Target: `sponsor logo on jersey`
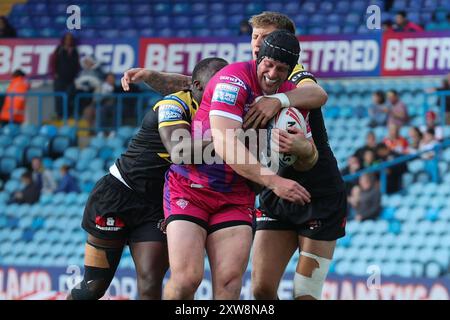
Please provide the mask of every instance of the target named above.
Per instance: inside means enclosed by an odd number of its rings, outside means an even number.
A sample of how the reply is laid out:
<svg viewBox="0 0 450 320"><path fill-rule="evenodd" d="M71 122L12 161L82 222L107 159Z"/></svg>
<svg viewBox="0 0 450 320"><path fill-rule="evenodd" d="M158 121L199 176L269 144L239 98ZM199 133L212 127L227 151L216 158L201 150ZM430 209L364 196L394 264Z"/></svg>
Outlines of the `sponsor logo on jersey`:
<svg viewBox="0 0 450 320"><path fill-rule="evenodd" d="M246 86L244 82L240 79L234 76L231 76L223 75L219 77L219 80L224 80L222 81L230 82L239 86L245 89L246 89Z"/></svg>
<svg viewBox="0 0 450 320"><path fill-rule="evenodd" d="M125 227L124 223L120 218L116 217L110 217L96 216L95 220L96 228L99 229L103 231L119 231Z"/></svg>
<svg viewBox="0 0 450 320"><path fill-rule="evenodd" d="M262 217L257 217L256 220L257 222L270 221L276 221L278 220L265 216L260 216Z"/></svg>
<svg viewBox="0 0 450 320"><path fill-rule="evenodd" d="M240 89L238 86L231 84L224 83L220 83L216 85L212 99L212 102L218 102L223 103L234 106L236 103L238 95Z"/></svg>
<svg viewBox="0 0 450 320"><path fill-rule="evenodd" d="M163 218L164 219L160 219L157 223L157 227L161 232L166 233L166 226L167 228L166 220Z"/></svg>
<svg viewBox="0 0 450 320"><path fill-rule="evenodd" d="M173 105L161 105L160 104L158 113L159 117L159 122L169 121L182 120L183 118L183 113L181 109L177 106Z"/></svg>
<svg viewBox="0 0 450 320"><path fill-rule="evenodd" d="M315 78L312 73L311 73L307 71L301 71L297 73L296 73L291 77L290 81L291 81L297 84L302 80L306 79L310 79L316 81Z"/></svg>
<svg viewBox="0 0 450 320"><path fill-rule="evenodd" d="M321 220L317 220L319 219L315 220L311 220L307 222L307 224L310 230L314 230L319 228L323 225L322 224Z"/></svg>
<svg viewBox="0 0 450 320"><path fill-rule="evenodd" d="M178 199L176 202L176 203L181 209L185 209L189 203L187 200L183 199Z"/></svg>

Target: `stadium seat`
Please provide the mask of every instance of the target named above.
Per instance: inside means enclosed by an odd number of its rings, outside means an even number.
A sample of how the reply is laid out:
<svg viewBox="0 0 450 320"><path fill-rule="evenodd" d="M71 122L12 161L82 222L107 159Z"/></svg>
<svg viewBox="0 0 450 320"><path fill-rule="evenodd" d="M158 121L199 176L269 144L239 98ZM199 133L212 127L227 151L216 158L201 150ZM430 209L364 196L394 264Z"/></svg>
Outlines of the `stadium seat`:
<svg viewBox="0 0 450 320"><path fill-rule="evenodd" d="M23 162L28 165L31 164L32 159L35 158L42 158L44 155L44 151L42 148L30 146L30 147L25 148L24 155L24 160Z"/></svg>
<svg viewBox="0 0 450 320"><path fill-rule="evenodd" d="M17 159L14 157L9 157L8 156L0 158L0 175L3 176L9 176L10 173L17 167L18 163Z"/></svg>
<svg viewBox="0 0 450 320"><path fill-rule="evenodd" d="M56 126L52 125L43 125L40 130L39 133L44 136L46 136L50 138L55 136L58 132L58 130Z"/></svg>
<svg viewBox="0 0 450 320"><path fill-rule="evenodd" d="M3 134L1 135L0 136L0 148L2 148L2 149L12 144L13 142L13 141L12 137L8 135Z"/></svg>
<svg viewBox="0 0 450 320"><path fill-rule="evenodd" d="M37 135L32 138L30 142L30 146L38 147L43 148L45 154L49 149L49 143L50 141L48 137L43 135Z"/></svg>
<svg viewBox="0 0 450 320"><path fill-rule="evenodd" d="M9 123L5 125L2 130L3 135L7 135L11 137L13 137L17 136L20 132L20 126L19 126L16 124L11 124Z"/></svg>
<svg viewBox="0 0 450 320"><path fill-rule="evenodd" d="M39 129L36 125L30 124L22 124L20 127L20 132L25 135L29 136L33 136L38 134L39 130Z"/></svg>

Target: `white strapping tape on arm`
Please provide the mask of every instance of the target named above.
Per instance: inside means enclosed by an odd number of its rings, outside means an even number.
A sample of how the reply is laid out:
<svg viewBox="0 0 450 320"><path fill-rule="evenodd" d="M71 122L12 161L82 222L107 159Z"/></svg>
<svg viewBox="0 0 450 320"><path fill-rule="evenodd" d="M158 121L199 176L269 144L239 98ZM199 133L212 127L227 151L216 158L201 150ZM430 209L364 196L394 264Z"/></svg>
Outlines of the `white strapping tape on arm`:
<svg viewBox="0 0 450 320"><path fill-rule="evenodd" d="M277 94L261 96L259 96L255 98L255 102L257 102L262 98L264 97L269 98L274 98L279 100L282 108L286 108L290 107L290 103L289 99L285 93L277 93Z"/></svg>

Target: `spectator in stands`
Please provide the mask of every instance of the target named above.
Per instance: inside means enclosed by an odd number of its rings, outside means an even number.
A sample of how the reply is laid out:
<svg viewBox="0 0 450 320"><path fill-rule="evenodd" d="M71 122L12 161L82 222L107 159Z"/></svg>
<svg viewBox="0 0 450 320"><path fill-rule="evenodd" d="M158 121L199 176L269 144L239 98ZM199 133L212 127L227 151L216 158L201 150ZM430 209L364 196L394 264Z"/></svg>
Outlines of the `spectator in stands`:
<svg viewBox="0 0 450 320"><path fill-rule="evenodd" d="M372 94L372 105L369 107L368 112L370 119L369 126L372 127L381 126L385 126L387 121L387 117L389 112L389 110L386 104L386 98L384 92L380 90L377 91Z"/></svg>
<svg viewBox="0 0 450 320"><path fill-rule="evenodd" d="M428 128L425 132L421 141L420 142L419 147L419 151L422 151L431 150L439 143L435 136L435 132L433 128ZM429 159L433 158L434 154L434 152L427 152L422 155L423 160L424 159Z"/></svg>
<svg viewBox="0 0 450 320"><path fill-rule="evenodd" d="M393 27L393 23L392 20L388 19L382 22L382 29L384 33L388 33L393 32L395 31Z"/></svg>
<svg viewBox="0 0 450 320"><path fill-rule="evenodd" d="M387 123L389 127L389 125L393 124L400 128L405 125L409 122L409 117L406 105L401 101L396 90L392 89L388 91L387 96L390 105L389 107Z"/></svg>
<svg viewBox="0 0 450 320"><path fill-rule="evenodd" d="M386 168L387 178L386 192L389 194L397 192L401 190L402 184L402 175L408 170L405 162L398 164L387 169ZM393 160L401 155L395 152L396 151L392 151L383 143L378 143L376 150L376 155L379 162L385 162Z"/></svg>
<svg viewBox="0 0 450 320"><path fill-rule="evenodd" d="M410 127L409 131L408 132L409 138L408 149L408 153L412 154L418 152L419 150L420 143L423 137L423 135L420 129L416 127Z"/></svg>
<svg viewBox="0 0 450 320"><path fill-rule="evenodd" d="M430 93L438 91L450 91L450 72L445 76L447 77L443 79L441 87L433 88L429 88L425 90L426 92ZM445 99L445 113L446 123L450 125L450 95L446 95L448 96L444 96L440 99ZM440 108L441 101L438 101L438 105Z"/></svg>
<svg viewBox="0 0 450 320"><path fill-rule="evenodd" d="M398 153L403 154L407 153L408 149L408 142L404 137L400 135L399 131L399 127L394 124L390 124L388 127L388 135L387 137L383 139L383 141L390 150Z"/></svg>
<svg viewBox="0 0 450 320"><path fill-rule="evenodd" d="M377 159L376 155L375 150L367 149L363 154L362 168L367 168L377 163Z"/></svg>
<svg viewBox="0 0 450 320"><path fill-rule="evenodd" d="M341 173L343 176L348 175L354 174L355 173L362 169L361 167L361 163L359 158L353 155L354 156L349 157L347 161L347 167L344 168ZM345 182L346 192L347 190L347 195L350 195L350 193L353 187L357 184L357 180L353 180L351 181Z"/></svg>
<svg viewBox="0 0 450 320"><path fill-rule="evenodd" d="M363 146L357 149L354 154L360 161L362 163L364 159L364 153L368 150L373 150L371 151L375 152L377 142L376 139L375 133L371 131L367 133L366 140L366 144Z"/></svg>
<svg viewBox="0 0 450 320"><path fill-rule="evenodd" d="M38 186L33 181L31 172L27 171L21 175L21 180L23 187L21 190L14 193L9 203L30 204L35 203L39 201L40 194L40 190Z"/></svg>
<svg viewBox="0 0 450 320"><path fill-rule="evenodd" d="M26 96L6 96L1 110L0 119L2 123L7 123L11 121L15 123L20 124L24 122L25 118L26 100ZM25 74L22 70L18 69L13 72L11 82L7 88L6 93L17 94L26 94L30 87Z"/></svg>
<svg viewBox="0 0 450 320"><path fill-rule="evenodd" d="M65 193L74 192L80 192L80 190L77 182L75 178L71 175L69 171L70 167L66 165L62 165L60 169L61 177L62 177L60 182L56 190L55 191L56 193L61 192Z"/></svg>
<svg viewBox="0 0 450 320"><path fill-rule="evenodd" d="M252 33L252 28L248 21L248 20L245 19L240 22L239 36L250 36Z"/></svg>
<svg viewBox="0 0 450 320"><path fill-rule="evenodd" d="M115 115L117 99L110 94L118 93L122 92L121 88L116 85L116 81L114 73L108 73L105 78L104 82L102 84L100 93L104 96L100 102L101 106L101 127L109 127L113 126L114 115Z"/></svg>
<svg viewBox="0 0 450 320"><path fill-rule="evenodd" d="M355 219L358 221L362 221L370 219L376 219L379 215L381 211L381 194L380 190L379 185L376 180L374 175L370 174L363 174L359 179L358 185L353 188L349 197L348 196L348 201L355 213Z"/></svg>
<svg viewBox="0 0 450 320"><path fill-rule="evenodd" d="M393 27L393 29L397 32L421 32L425 30L420 26L412 22L407 19L407 15L405 11L398 11L395 17L395 23Z"/></svg>
<svg viewBox="0 0 450 320"><path fill-rule="evenodd" d="M53 54L51 60L51 70L54 80L53 87L54 85L54 91L61 92L65 92L68 96L68 116L73 115L73 102L75 91L74 81L80 71L79 53L78 53L74 36L70 33L66 33L63 37L60 44L58 45ZM55 101L55 110L59 118L63 118L63 110L62 99L56 96Z"/></svg>
<svg viewBox="0 0 450 320"><path fill-rule="evenodd" d="M0 38L15 38L17 35L16 30L11 25L8 20L5 16L0 16Z"/></svg>
<svg viewBox="0 0 450 320"><path fill-rule="evenodd" d="M33 182L38 186L41 193L53 193L57 187L56 182L51 171L47 169L43 166L41 158L36 157L31 160L32 176Z"/></svg>
<svg viewBox="0 0 450 320"><path fill-rule="evenodd" d="M434 129L430 128L431 129L427 129L423 136L422 140L419 147L419 151L424 151L431 150L428 152L426 152L421 155L421 158L425 160L432 160L430 161L425 161L424 165L424 169L435 183L439 181L439 170L438 163L433 160L435 153L433 150L435 146L439 143L435 137Z"/></svg>
<svg viewBox="0 0 450 320"><path fill-rule="evenodd" d="M76 89L83 92L92 93L97 93L101 92L103 73L101 70L100 65L92 56L85 56L81 61L81 65L82 69L78 76L75 80L75 85Z"/></svg>
<svg viewBox="0 0 450 320"><path fill-rule="evenodd" d="M426 120L426 124L420 127L420 130L424 133L429 129L433 129L435 133L434 135L435 139L439 141L443 140L444 136L444 131L442 127L437 125L437 117L436 113L432 111L428 111L425 116Z"/></svg>

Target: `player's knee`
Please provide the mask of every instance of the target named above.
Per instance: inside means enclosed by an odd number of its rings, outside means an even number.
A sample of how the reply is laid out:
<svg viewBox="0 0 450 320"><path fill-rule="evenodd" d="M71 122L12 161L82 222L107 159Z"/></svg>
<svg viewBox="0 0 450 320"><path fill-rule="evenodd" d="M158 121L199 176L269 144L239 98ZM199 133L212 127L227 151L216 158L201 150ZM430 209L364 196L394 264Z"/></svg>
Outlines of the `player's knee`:
<svg viewBox="0 0 450 320"><path fill-rule="evenodd" d="M73 300L98 300L104 295L112 280L117 266L120 260L122 248L100 248L90 243L87 244L92 251L98 250L96 251L104 252L106 260L106 265L109 267L97 267L85 265L85 271L83 281L73 288L70 295ZM105 265L105 260L101 262ZM98 255L93 254L94 258Z"/></svg>
<svg viewBox="0 0 450 320"><path fill-rule="evenodd" d="M203 279L203 275L201 273L197 272L184 272L177 275L170 276L173 280L174 285L181 291L185 293L191 293L196 291Z"/></svg>
<svg viewBox="0 0 450 320"><path fill-rule="evenodd" d="M70 295L73 300L97 300L103 297L109 285L110 284L100 280L94 280L88 284L84 278L81 282L72 289Z"/></svg>
<svg viewBox="0 0 450 320"><path fill-rule="evenodd" d="M253 295L256 300L266 300L275 299L277 295L277 288L275 288L271 285L267 283L265 283L261 281L257 281L252 284L252 291Z"/></svg>
<svg viewBox="0 0 450 320"><path fill-rule="evenodd" d="M331 260L321 257L305 252L301 252L302 259L311 259L311 263L304 264L307 267L302 267L301 273L296 272L294 278L294 299L315 299L320 300L323 286L330 266Z"/></svg>
<svg viewBox="0 0 450 320"><path fill-rule="evenodd" d="M160 299L161 295L162 287L162 283L163 279L161 277L157 277L149 274L150 275L146 275L138 276L137 280L138 282L138 287L139 297L142 299Z"/></svg>
<svg viewBox="0 0 450 320"><path fill-rule="evenodd" d="M240 289L242 285L242 273L236 270L228 270L230 271L218 272L217 280L216 282L221 289L231 292L233 291L240 290Z"/></svg>

